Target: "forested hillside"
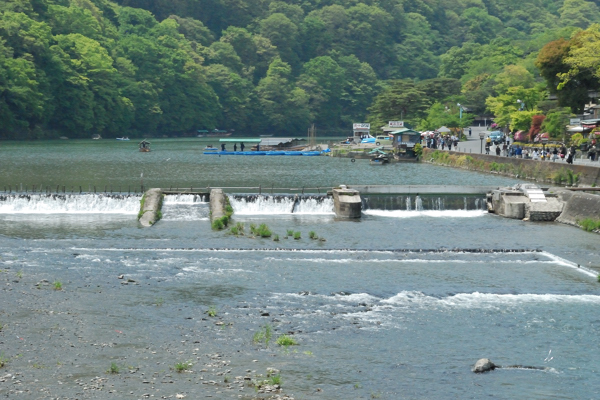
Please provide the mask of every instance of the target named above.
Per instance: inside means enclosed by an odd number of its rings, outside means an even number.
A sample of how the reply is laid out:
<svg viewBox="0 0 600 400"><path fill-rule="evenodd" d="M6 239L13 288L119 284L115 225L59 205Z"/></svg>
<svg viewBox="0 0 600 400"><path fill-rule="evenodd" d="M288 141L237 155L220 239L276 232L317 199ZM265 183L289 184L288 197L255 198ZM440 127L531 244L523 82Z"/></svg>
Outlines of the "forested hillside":
<svg viewBox="0 0 600 400"><path fill-rule="evenodd" d="M191 134L199 129L233 129L238 134L304 135L310 124L315 123L319 132L342 133L349 131L352 122L380 123L401 118L420 126L435 124L440 109L455 115L457 102L476 114L495 107L490 101L517 86L541 94L549 80L540 76L538 53L548 43L562 38L567 42L576 31L600 21L597 1L569 0L235 0L3 0L0 5L0 138L88 137L94 133L107 137Z"/></svg>

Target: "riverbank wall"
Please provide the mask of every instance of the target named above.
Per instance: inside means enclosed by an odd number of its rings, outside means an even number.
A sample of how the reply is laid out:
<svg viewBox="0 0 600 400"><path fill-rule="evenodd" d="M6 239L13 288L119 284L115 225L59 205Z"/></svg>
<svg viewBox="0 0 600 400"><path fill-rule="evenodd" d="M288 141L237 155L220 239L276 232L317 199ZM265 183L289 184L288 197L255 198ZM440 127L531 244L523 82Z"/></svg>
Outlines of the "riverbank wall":
<svg viewBox="0 0 600 400"><path fill-rule="evenodd" d="M568 164L564 161L543 161L505 157L491 155L467 153L451 151L443 151L434 149L424 148L421 161L429 163L474 171L496 174L534 181L542 184L563 185L575 186L579 185L595 187L600 185L600 167Z"/></svg>

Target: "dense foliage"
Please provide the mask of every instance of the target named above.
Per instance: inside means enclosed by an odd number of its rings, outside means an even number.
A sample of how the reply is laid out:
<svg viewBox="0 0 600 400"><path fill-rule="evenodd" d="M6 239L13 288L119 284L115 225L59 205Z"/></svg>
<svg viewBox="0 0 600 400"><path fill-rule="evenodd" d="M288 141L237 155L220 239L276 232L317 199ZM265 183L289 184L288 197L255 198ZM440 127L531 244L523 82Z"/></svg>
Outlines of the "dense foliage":
<svg viewBox="0 0 600 400"><path fill-rule="evenodd" d="M430 128L441 122L455 127L471 121L461 110L476 114L491 110L507 125L520 118L515 113L556 113L545 121L551 127L564 121L566 106L575 111L582 106L574 99L599 81L598 62L582 58L584 54L598 54L598 27L581 32L600 19L597 2L578 0L285 0L7 0L0 2L0 138L88 137L96 133L107 137L192 134L199 129L229 129L241 134L273 133L301 136L313 122L320 132L348 132L352 122L382 123L403 118L412 124ZM547 90L558 95L558 104L541 104ZM520 110L515 100L524 100L528 109Z"/></svg>

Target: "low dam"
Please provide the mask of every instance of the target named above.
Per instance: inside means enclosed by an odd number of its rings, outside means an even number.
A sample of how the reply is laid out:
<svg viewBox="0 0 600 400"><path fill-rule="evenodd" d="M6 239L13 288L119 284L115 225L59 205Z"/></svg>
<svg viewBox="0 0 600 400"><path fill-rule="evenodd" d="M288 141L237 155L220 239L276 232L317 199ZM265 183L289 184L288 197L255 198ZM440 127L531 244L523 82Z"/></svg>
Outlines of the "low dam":
<svg viewBox="0 0 600 400"><path fill-rule="evenodd" d="M414 217L433 212L449 213L448 216L468 216L471 212L482 213L492 212L504 217L534 221L554 221L579 226L579 221L586 219L600 220L600 195L582 192L586 188L537 188L545 201L537 201L520 188L504 188L485 186L396 185L348 185L326 190L319 188L320 193L290 194L240 193L234 188L219 189L181 190L150 189L146 194L96 193L51 194L41 193L14 193L0 194L0 213L7 214L136 214L142 226L152 226L165 216L170 220L187 220L210 219L225 215L225 207L230 206L234 215L260 216L329 215L341 219L360 219L364 215L374 215L402 217ZM216 193L220 193L221 201L211 201Z"/></svg>

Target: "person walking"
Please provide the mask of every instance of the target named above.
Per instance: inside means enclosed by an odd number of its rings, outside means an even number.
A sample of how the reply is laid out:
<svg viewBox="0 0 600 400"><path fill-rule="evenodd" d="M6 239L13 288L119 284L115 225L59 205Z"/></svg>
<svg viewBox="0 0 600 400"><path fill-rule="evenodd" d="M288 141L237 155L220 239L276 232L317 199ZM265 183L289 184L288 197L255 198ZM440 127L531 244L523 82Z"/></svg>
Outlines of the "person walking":
<svg viewBox="0 0 600 400"><path fill-rule="evenodd" d="M470 127L469 129L469 134L470 138L472 134L472 130Z"/></svg>
<svg viewBox="0 0 600 400"><path fill-rule="evenodd" d="M496 145L496 146L495 150L496 156L500 156L501 152L501 149L499 145Z"/></svg>
<svg viewBox="0 0 600 400"><path fill-rule="evenodd" d="M595 161L597 150L595 145L593 145L590 149L590 158L592 162Z"/></svg>
<svg viewBox="0 0 600 400"><path fill-rule="evenodd" d="M243 151L244 151L245 146L243 142L241 142L240 145L240 150Z"/></svg>
<svg viewBox="0 0 600 400"><path fill-rule="evenodd" d="M558 150L555 146L552 152L552 161L555 162L558 158Z"/></svg>
<svg viewBox="0 0 600 400"><path fill-rule="evenodd" d="M573 164L574 154L573 150L571 149L570 148L566 161L569 164Z"/></svg>
<svg viewBox="0 0 600 400"><path fill-rule="evenodd" d="M237 144L234 143L233 149L235 153L237 150Z"/></svg>

